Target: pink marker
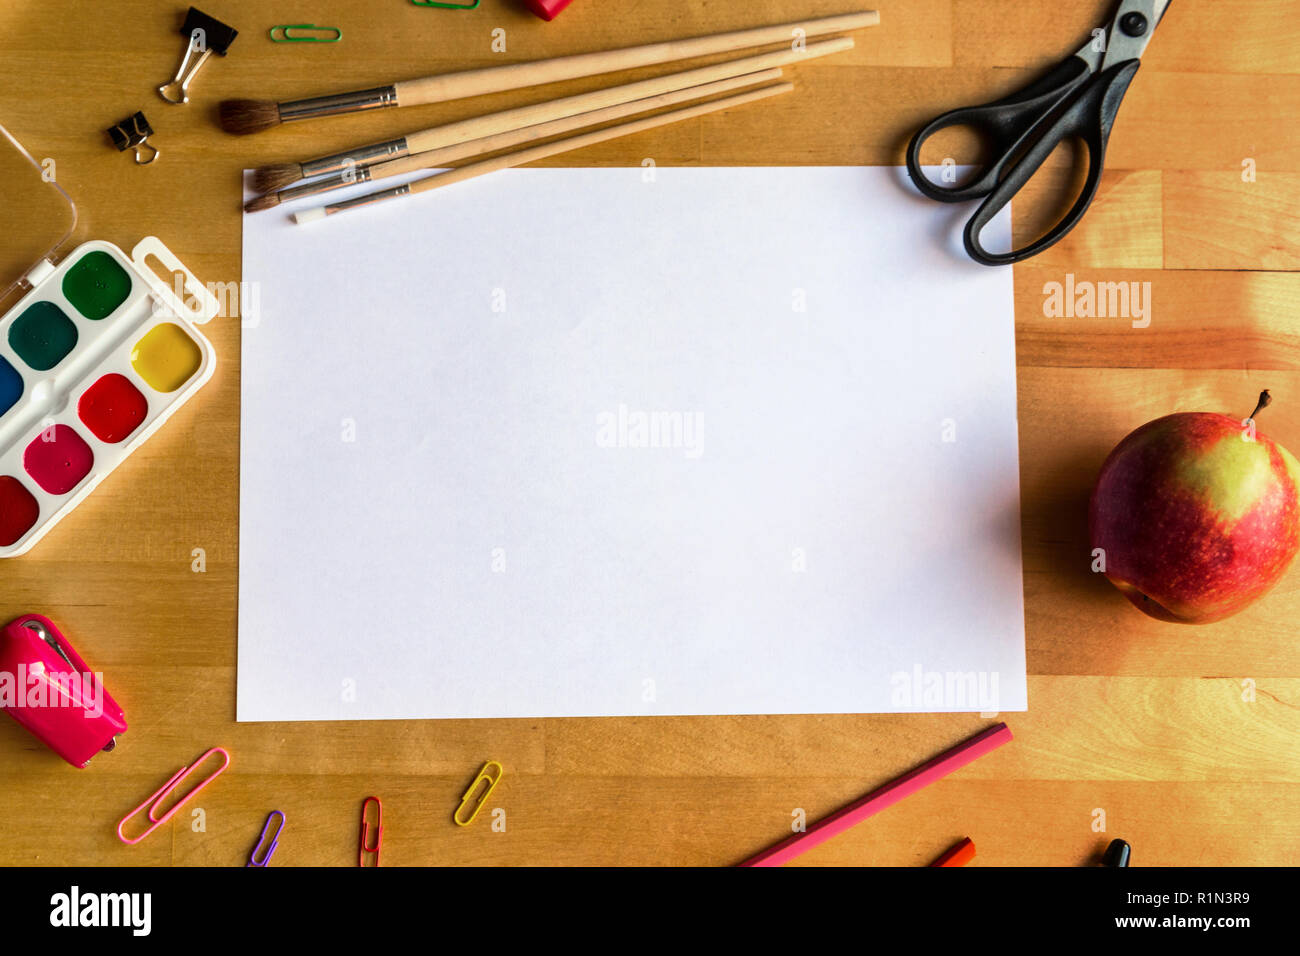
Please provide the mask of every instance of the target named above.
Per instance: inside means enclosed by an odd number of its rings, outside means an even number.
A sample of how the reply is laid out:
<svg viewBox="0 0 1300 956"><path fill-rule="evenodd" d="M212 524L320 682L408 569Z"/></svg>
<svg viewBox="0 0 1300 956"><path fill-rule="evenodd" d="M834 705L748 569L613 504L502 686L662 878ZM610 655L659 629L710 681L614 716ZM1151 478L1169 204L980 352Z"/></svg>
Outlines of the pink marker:
<svg viewBox="0 0 1300 956"><path fill-rule="evenodd" d="M778 866L791 860L973 761L1014 738L1004 722L991 727L813 824L804 833L797 833L740 864L747 867Z"/></svg>

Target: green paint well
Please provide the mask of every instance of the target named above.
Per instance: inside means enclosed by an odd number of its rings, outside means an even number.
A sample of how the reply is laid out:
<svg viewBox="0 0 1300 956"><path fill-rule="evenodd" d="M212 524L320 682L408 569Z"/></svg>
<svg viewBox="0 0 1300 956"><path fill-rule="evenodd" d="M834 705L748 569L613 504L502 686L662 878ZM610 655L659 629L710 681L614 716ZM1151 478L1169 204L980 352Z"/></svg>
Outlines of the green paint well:
<svg viewBox="0 0 1300 956"><path fill-rule="evenodd" d="M1260 442L1243 440L1241 434L1232 434L1219 439L1201 455L1182 459L1176 469L1177 479L1185 486L1193 490L1218 514L1229 521L1239 520L1266 495L1276 480L1268 450Z"/></svg>
<svg viewBox="0 0 1300 956"><path fill-rule="evenodd" d="M111 255L103 251L93 251L82 258L65 273L62 284L63 295L89 320L101 320L117 309L130 295L132 284L130 276Z"/></svg>
<svg viewBox="0 0 1300 956"><path fill-rule="evenodd" d="M41 301L30 306L11 325L8 336L10 346L23 362L38 371L47 371L53 368L72 351L78 340L77 330L71 319L55 304L47 301Z"/></svg>

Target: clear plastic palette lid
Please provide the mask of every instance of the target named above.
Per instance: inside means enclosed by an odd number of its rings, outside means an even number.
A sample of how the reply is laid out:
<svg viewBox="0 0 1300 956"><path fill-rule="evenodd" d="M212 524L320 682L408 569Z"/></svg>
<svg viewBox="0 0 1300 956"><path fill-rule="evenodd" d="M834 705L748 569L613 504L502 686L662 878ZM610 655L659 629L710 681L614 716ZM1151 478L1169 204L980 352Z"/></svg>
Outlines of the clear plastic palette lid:
<svg viewBox="0 0 1300 956"><path fill-rule="evenodd" d="M60 251L72 237L77 223L77 210L72 199L57 181L57 166L54 160L29 152L5 126L0 123L0 208L3 212L0 243L0 310L12 306L18 291L25 291L28 286L26 277L44 260L54 261Z"/></svg>

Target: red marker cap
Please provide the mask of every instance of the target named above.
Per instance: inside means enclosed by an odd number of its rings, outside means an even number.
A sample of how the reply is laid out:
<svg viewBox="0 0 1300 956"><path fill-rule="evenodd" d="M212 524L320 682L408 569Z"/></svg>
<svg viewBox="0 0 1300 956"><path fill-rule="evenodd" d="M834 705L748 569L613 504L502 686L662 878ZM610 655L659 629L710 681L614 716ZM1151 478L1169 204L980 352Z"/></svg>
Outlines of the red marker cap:
<svg viewBox="0 0 1300 956"><path fill-rule="evenodd" d="M932 867L958 867L965 866L975 855L975 846L971 838L965 838L952 847L930 865Z"/></svg>
<svg viewBox="0 0 1300 956"><path fill-rule="evenodd" d="M545 20L550 21L569 5L572 0L525 0L526 6L534 13Z"/></svg>

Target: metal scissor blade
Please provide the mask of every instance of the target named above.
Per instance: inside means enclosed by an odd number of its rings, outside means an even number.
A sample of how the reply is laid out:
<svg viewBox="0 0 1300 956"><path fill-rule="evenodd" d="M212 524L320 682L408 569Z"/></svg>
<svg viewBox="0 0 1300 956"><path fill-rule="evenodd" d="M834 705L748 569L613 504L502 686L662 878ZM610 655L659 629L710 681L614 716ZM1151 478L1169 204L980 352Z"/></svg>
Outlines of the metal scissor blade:
<svg viewBox="0 0 1300 956"><path fill-rule="evenodd" d="M1141 58L1172 0L1122 0L1115 14L1107 36L1105 55L1100 67L1103 70L1118 63Z"/></svg>

